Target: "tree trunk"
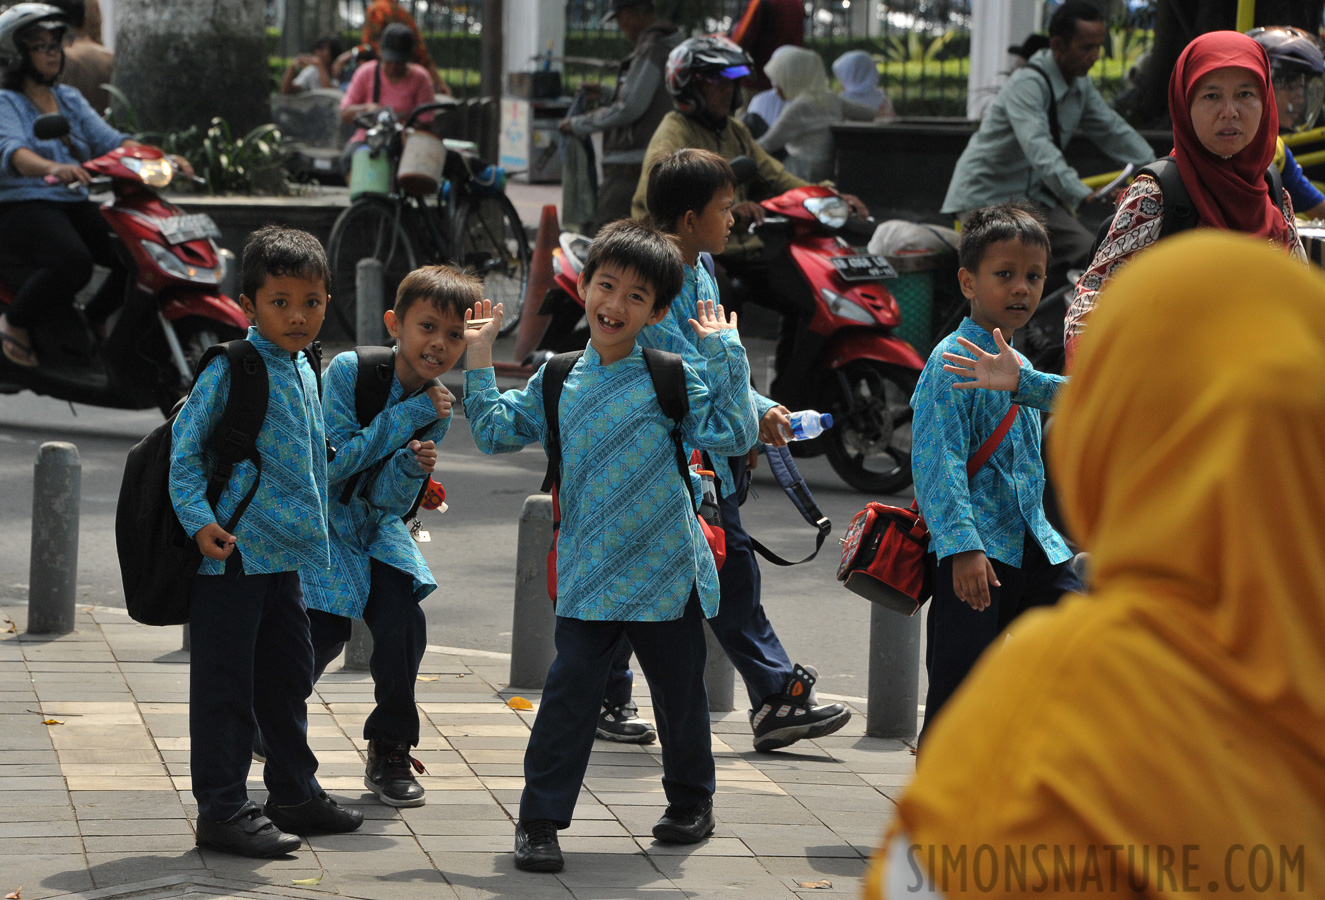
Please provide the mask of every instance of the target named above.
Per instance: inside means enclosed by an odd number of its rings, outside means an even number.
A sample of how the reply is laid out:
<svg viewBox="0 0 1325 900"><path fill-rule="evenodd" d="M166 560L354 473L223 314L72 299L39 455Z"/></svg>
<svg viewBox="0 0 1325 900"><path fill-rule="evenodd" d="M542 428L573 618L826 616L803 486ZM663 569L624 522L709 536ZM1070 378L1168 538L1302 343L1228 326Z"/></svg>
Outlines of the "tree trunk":
<svg viewBox="0 0 1325 900"><path fill-rule="evenodd" d="M1162 0L1158 3L1153 46L1131 106L1123 111L1135 125L1157 125L1167 121L1168 111L1167 102L1169 77L1183 48L1196 36L1210 31L1235 28L1238 0ZM1257 26L1294 25L1313 33L1317 32L1325 5L1325 0L1257 0L1254 22Z"/></svg>
<svg viewBox="0 0 1325 900"><path fill-rule="evenodd" d="M335 0L287 0L280 44L281 55L290 57L310 52L313 44L319 37L338 32L339 24Z"/></svg>
<svg viewBox="0 0 1325 900"><path fill-rule="evenodd" d="M262 0L115 0L116 56L113 84L126 94L136 113L140 129L151 131L175 130L194 125L205 128L214 116L225 119L236 137L270 120L270 81Z"/></svg>

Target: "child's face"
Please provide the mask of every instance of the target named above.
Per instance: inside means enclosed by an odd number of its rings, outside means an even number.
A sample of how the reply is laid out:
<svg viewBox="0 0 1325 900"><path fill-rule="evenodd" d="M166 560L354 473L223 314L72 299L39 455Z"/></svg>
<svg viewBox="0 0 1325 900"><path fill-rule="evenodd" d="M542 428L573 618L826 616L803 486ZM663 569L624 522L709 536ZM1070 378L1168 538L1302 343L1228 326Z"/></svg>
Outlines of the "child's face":
<svg viewBox="0 0 1325 900"><path fill-rule="evenodd" d="M660 322L667 313L666 307L654 313L654 287L634 271L621 268L612 263L604 263L594 272L591 280L582 275L578 284L579 293L585 304L590 331L590 342L605 364L621 360L632 351L637 336L644 327Z"/></svg>
<svg viewBox="0 0 1325 900"><path fill-rule="evenodd" d="M317 337L324 319L328 298L325 283L321 278L312 279L295 275L268 276L256 293L256 298L240 295L241 305L246 316L266 339L292 354L300 352Z"/></svg>
<svg viewBox="0 0 1325 900"><path fill-rule="evenodd" d="M724 186L717 191L702 211L687 213L684 228L690 232L694 245L698 251L719 255L725 248L734 220L731 210L734 200L734 189L730 186Z"/></svg>
<svg viewBox="0 0 1325 900"><path fill-rule="evenodd" d="M394 310L386 311L384 318L388 333L397 340L396 373L407 393L416 390L428 381L438 377L452 368L466 349L464 321L460 316L440 310L424 297L415 302L399 317Z"/></svg>
<svg viewBox="0 0 1325 900"><path fill-rule="evenodd" d="M965 268L959 269L959 279L963 293L971 302L971 318L984 329L991 332L997 327L1008 340L1016 330L1026 324L1034 313L1041 298L1048 259L1046 248L1024 244L1016 239L991 243L974 273Z"/></svg>

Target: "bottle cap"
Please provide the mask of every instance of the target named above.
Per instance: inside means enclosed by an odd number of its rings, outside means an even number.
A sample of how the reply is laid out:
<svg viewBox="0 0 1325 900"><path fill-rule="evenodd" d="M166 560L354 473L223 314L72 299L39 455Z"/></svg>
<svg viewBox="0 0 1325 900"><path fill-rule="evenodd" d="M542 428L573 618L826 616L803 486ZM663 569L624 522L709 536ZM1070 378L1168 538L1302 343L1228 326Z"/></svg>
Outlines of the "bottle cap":
<svg viewBox="0 0 1325 900"><path fill-rule="evenodd" d="M831 414L826 413L821 415L820 421L823 428L829 428L833 426L833 418Z"/></svg>

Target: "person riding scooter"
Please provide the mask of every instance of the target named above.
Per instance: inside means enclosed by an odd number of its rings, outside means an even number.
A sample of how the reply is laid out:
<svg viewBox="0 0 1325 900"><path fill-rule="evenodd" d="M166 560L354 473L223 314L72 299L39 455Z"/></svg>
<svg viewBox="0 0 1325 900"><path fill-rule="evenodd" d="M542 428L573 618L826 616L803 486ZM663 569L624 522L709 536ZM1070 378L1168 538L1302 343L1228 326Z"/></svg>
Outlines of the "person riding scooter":
<svg viewBox="0 0 1325 900"><path fill-rule="evenodd" d="M63 41L70 24L61 9L44 3L20 3L0 14L0 61L3 65L3 88L0 92L0 229L11 283L17 287L14 301L0 318L0 342L5 359L18 366L33 367L39 363L28 331L72 308L76 292L91 279L93 263L110 267L111 275L82 313L95 333L104 337L105 323L125 294L125 270L116 257L107 224L88 195L87 186L92 177L80 163L120 147L136 145L132 139L103 122L77 90L58 83L65 61ZM62 114L70 123L70 134L59 140L39 140L32 127L40 115L52 113ZM188 174L193 174L186 160L176 157L173 162Z"/></svg>
<svg viewBox="0 0 1325 900"><path fill-rule="evenodd" d="M1284 186L1288 192L1296 215L1310 219L1325 218L1325 195L1308 180L1289 148L1284 143L1282 135L1298 133L1313 127L1325 98L1325 57L1316 38L1304 30L1289 25L1252 28L1247 34L1265 49L1270 59L1272 79L1278 114L1280 135L1274 162L1282 174Z"/></svg>

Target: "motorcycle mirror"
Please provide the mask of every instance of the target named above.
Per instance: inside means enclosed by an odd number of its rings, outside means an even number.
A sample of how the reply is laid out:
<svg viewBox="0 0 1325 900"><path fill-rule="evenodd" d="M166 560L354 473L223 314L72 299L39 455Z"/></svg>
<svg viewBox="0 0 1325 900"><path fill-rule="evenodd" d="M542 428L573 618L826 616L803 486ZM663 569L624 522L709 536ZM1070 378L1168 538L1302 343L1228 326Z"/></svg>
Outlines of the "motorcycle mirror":
<svg viewBox="0 0 1325 900"><path fill-rule="evenodd" d="M758 174L757 164L752 158L743 155L732 158L729 163L735 174L738 185L747 183L754 180Z"/></svg>
<svg viewBox="0 0 1325 900"><path fill-rule="evenodd" d="M57 113L42 114L35 120L33 128L35 137L40 140L53 140L60 139L68 135L71 129L69 121L61 114Z"/></svg>

